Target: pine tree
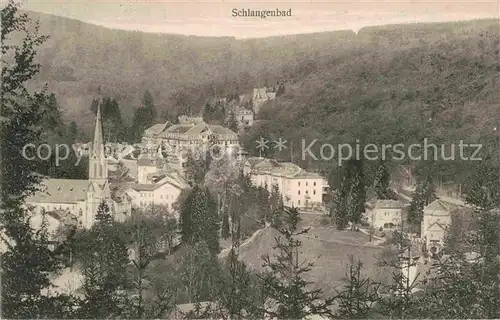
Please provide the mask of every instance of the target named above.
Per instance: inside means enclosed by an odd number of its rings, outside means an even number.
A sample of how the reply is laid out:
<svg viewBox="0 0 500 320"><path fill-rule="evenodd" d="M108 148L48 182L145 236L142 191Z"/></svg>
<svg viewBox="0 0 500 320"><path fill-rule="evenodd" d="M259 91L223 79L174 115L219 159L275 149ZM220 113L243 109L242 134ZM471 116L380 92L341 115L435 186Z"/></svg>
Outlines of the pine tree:
<svg viewBox="0 0 500 320"><path fill-rule="evenodd" d="M220 221L217 212L217 206L208 190L195 185L181 206L180 215L180 229L183 243L193 244L204 240L212 253L218 253L220 249L218 235L219 237Z"/></svg>
<svg viewBox="0 0 500 320"><path fill-rule="evenodd" d="M422 221L424 208L433 201L437 199L435 192L435 190L430 173L429 173L417 183L417 186L412 196L412 200L408 212L408 219L410 223L418 224Z"/></svg>
<svg viewBox="0 0 500 320"><path fill-rule="evenodd" d="M29 219L30 213L22 207L26 197L38 189L40 178L36 173L40 165L39 161L26 159L22 152L24 146L30 143L36 144L40 142L43 119L50 101L45 91L33 93L28 89L27 82L39 72L40 65L36 63L37 48L45 42L47 38L38 34L38 24L33 28L32 21L26 13L19 13L19 3L9 0L1 10L1 47L2 51L1 112L0 161L1 167L0 190L1 194L0 203L3 239L7 244L7 251L2 254L2 317L7 318L56 318L70 316L64 312L69 298L63 295L46 296L43 292L51 287L50 276L62 266L48 248L48 238L47 229L43 227L38 230L32 230Z"/></svg>
<svg viewBox="0 0 500 320"><path fill-rule="evenodd" d="M343 229L347 226L348 222L351 222L353 227L361 221L362 215L365 211L366 194L365 185L365 180L363 170L363 164L361 160L349 160L343 169L341 175L340 185L334 197L333 206L330 214L336 221L337 228Z"/></svg>
<svg viewBox="0 0 500 320"><path fill-rule="evenodd" d="M412 244L406 233L399 231L395 231L392 236L389 243L391 246L390 258L381 262L381 266L392 269L392 278L389 284L383 286L389 293L389 295L378 300L381 307L381 314L390 318L415 318L418 314L416 311L418 307L418 300L414 298L413 291L419 283L419 275L417 274L414 279L411 279L410 268L414 268L420 256L414 254L412 250Z"/></svg>
<svg viewBox="0 0 500 320"><path fill-rule="evenodd" d="M77 125L75 121L72 121L70 124L69 135L70 133L70 140L74 143L78 136L78 129Z"/></svg>
<svg viewBox="0 0 500 320"><path fill-rule="evenodd" d="M253 317L258 315L258 295L257 282L243 262L239 261L240 231L240 216L233 213L231 221L232 221L231 234L232 246L223 266L222 273L217 288L216 303L217 307L214 311L213 317L220 317L232 319L243 319L249 317Z"/></svg>
<svg viewBox="0 0 500 320"><path fill-rule="evenodd" d="M282 214L284 209L284 205L283 198L279 191L278 185L273 185L269 198L270 208L270 214L267 220L273 228L279 228L281 225Z"/></svg>
<svg viewBox="0 0 500 320"><path fill-rule="evenodd" d="M334 299L339 302L339 307L335 318L344 319L368 319L372 313L372 309L375 303L379 300L378 295L378 289L380 285L369 278L365 278L361 276L362 264L360 261L355 261L351 255L349 258L349 269L345 282L345 286L341 292L337 291L337 294Z"/></svg>
<svg viewBox="0 0 500 320"><path fill-rule="evenodd" d="M348 173L341 175L340 185L335 194L333 200L333 205L330 211L330 215L335 221L336 226L339 230L343 230L348 224L348 216L347 201L350 187L349 182L350 176L349 178Z"/></svg>
<svg viewBox="0 0 500 320"><path fill-rule="evenodd" d="M132 281L133 286L132 290L134 294L126 299L125 311L128 318L145 319L163 317L174 307L173 292L169 286L154 285L148 274L149 269L154 257L159 251L158 238L154 233L153 226L149 225L147 220L137 220L132 230L133 236L132 244L135 255L131 260L134 267ZM151 297L153 291L155 296Z"/></svg>
<svg viewBox="0 0 500 320"><path fill-rule="evenodd" d="M347 213L348 219L352 224L352 229L354 229L356 224L359 224L361 221L362 215L365 211L366 195L365 184L365 180L363 170L363 162L360 160L350 160L348 164L348 168L352 173L350 174L349 191L347 199Z"/></svg>
<svg viewBox="0 0 500 320"><path fill-rule="evenodd" d="M374 185L374 189L377 199L392 199L393 197L391 191L389 187L390 181L390 174L388 170L385 162L381 160L378 166L375 174Z"/></svg>
<svg viewBox="0 0 500 320"><path fill-rule="evenodd" d="M333 303L333 299L319 300L322 293L322 289L310 290L307 288L309 282L304 279L304 275L311 270L312 263L305 261L299 262L298 252L302 243L296 237L308 232L308 229L298 231L297 226L300 220L299 213L296 208L285 208L284 226L279 229L280 236L276 238L276 246L273 248L279 251L271 260L269 255L263 256L264 266L267 270L261 277L264 287L264 296L268 306L263 311L265 315L279 319L301 319L308 316L316 314L321 315L331 315L330 307Z"/></svg>
<svg viewBox="0 0 500 320"><path fill-rule="evenodd" d="M153 124L157 117L157 113L153 98L150 92L147 90L144 94L142 102L143 107L147 110L149 114L149 118L147 119L149 123L149 126Z"/></svg>
<svg viewBox="0 0 500 320"><path fill-rule="evenodd" d="M201 241L188 246L187 251L183 258L181 269L181 280L187 292L190 303L200 302L210 300L215 300L216 293L214 289L219 280L220 269L217 259L210 251L209 247L205 241Z"/></svg>
<svg viewBox="0 0 500 320"><path fill-rule="evenodd" d="M89 247L90 251L83 263L83 273L85 277L83 286L85 299L84 297L80 307L78 317L83 318L112 317L119 317L124 312L123 301L124 297L119 293L126 288L126 268L129 262L128 257L128 250L125 242L123 238L116 230L114 221L105 202L101 202L96 215L97 221L90 231L89 236Z"/></svg>

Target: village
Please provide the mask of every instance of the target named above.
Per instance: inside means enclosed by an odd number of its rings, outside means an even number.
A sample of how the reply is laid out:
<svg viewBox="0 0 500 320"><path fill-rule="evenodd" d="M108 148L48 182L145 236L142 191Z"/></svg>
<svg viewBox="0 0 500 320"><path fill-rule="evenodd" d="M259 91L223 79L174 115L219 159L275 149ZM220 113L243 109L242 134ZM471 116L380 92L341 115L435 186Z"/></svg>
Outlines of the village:
<svg viewBox="0 0 500 320"><path fill-rule="evenodd" d="M361 9L346 3L282 3L278 9L261 2L260 12L290 12L290 16L230 17L231 13L248 8L228 2L190 4L173 2L45 3L8 0L2 8L2 72L0 241L2 318L14 319L397 319L498 319L500 315L500 223L499 42L497 5L470 6L433 3L364 5Z"/></svg>
<svg viewBox="0 0 500 320"><path fill-rule="evenodd" d="M103 201L107 203L116 222L125 222L135 215L158 211L167 216L179 220L178 203L182 192L192 187L188 180L187 168L190 157L207 151L207 146L216 146L243 175L249 177L253 185L266 188L270 192L277 190L282 198L283 206L297 208L301 214L304 226L312 229L311 235L303 240L328 245L366 247L360 254L364 259L373 260L377 248L388 242L394 232L405 233L412 243L408 250L409 258L424 256L418 263L401 266L413 283L443 247L445 236L454 212L466 206L459 193L440 187L437 199L425 206L419 231L405 229L407 213L415 187L415 182L408 169L402 166L399 172L404 178L390 184L396 195L395 199L371 199L366 203L361 224L347 228L354 231L337 231L334 227L325 225L324 220L329 215L328 203L329 195L336 192L330 187L326 178L316 173L308 171L291 162L280 162L270 158L252 157L240 147L238 133L221 125L209 125L200 117L179 116L178 124L162 123L156 124L145 130L140 144L134 146L104 142L100 105L96 114L93 140L88 143L79 143L73 147L81 156L88 157L89 167L88 180L55 179L48 178L42 181L43 191L30 196L26 202L26 208L33 213L32 225L36 228L47 222L53 241L53 248L57 247L58 232L66 228L90 229L96 222L96 212ZM228 107L228 116L237 120L237 131L254 124L254 111L265 101L275 99L272 89L254 89L253 108L249 109L235 104ZM329 277L330 273L341 274L344 267L333 257L329 258L327 250L318 248L320 277ZM273 238L271 229L267 223L265 228L256 231L242 243L242 248L259 247L258 252L264 253L262 245L272 247L272 242L263 238ZM54 280L65 291L78 286L79 277L74 270ZM246 263L251 267L260 269L254 253L247 253ZM226 257L231 244L218 255ZM180 244L181 240L178 236L174 245ZM131 247L131 257L137 254ZM253 249L242 249L244 260L245 252ZM338 278L331 283L338 285Z"/></svg>

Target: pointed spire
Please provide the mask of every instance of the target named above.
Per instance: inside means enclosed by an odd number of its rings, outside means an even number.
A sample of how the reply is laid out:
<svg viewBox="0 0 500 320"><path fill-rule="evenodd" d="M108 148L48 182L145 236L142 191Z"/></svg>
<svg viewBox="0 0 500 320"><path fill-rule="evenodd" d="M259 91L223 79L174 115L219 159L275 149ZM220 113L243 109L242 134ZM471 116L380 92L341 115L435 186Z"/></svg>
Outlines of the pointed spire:
<svg viewBox="0 0 500 320"><path fill-rule="evenodd" d="M96 157L100 157L104 155L104 148L102 131L101 114L100 100L99 99L98 103L96 119L95 126L94 137L92 147L92 156Z"/></svg>

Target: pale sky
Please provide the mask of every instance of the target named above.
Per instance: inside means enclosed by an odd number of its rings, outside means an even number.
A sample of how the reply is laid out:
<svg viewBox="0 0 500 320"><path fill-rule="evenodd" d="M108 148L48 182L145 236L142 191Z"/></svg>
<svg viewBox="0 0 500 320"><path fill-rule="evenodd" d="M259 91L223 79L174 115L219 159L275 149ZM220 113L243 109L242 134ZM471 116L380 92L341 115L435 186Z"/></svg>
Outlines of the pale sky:
<svg viewBox="0 0 500 320"><path fill-rule="evenodd" d="M127 1L109 0L28 0L23 8L29 10L59 15L76 19L95 24L117 29L138 30L148 32L169 33L204 36L233 36L239 38L263 37L277 35L307 33L347 29L356 31L365 26L401 23L455 21L488 18L500 18L500 0L456 1L425 1L421 0L405 1L388 0L370 1L353 0L349 1L282 1L225 1L221 0L199 1L131 0ZM292 9L292 17L269 17L265 19L257 17L233 17L231 11L235 9L283 10Z"/></svg>

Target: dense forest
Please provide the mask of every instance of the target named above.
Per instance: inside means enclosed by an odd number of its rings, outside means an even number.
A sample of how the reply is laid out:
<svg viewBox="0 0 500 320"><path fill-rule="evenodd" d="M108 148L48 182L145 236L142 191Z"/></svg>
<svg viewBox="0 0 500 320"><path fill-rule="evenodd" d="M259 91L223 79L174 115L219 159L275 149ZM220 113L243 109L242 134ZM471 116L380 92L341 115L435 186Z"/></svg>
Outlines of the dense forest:
<svg viewBox="0 0 500 320"><path fill-rule="evenodd" d="M40 20L40 33L52 35L41 48L39 56L42 68L37 78L40 83L48 83L50 91L55 93L68 119L80 119L78 125L88 130L92 127L92 118L88 108L101 87L103 95L115 98L120 105L125 121L131 121L134 110L140 106L143 93L149 89L156 102L159 116L165 111L174 116L180 113L200 114L209 97L249 92L252 88L282 81L287 83L286 95L275 109L269 110L262 118L292 121L301 130L293 130L300 136L314 122L316 134L328 139L342 135L356 123L373 119L372 114L386 123L390 121L405 129L394 129L401 135L414 135L415 130L421 131L422 121L415 120L435 115L432 130L447 124L441 131L450 136L456 136L454 131L463 127L469 136L477 137L478 126L485 127L498 120L495 106L498 102L498 53L499 47L498 24L494 19L462 22L384 26L362 28L357 34L352 31L341 31L258 39L210 38L113 30L61 17L30 12L30 16ZM385 124L374 131L363 126L355 126L361 132L374 136L385 130ZM411 126L406 125L399 119L405 119ZM314 121L318 119L322 120L318 126ZM479 107L482 113L474 114Z"/></svg>

